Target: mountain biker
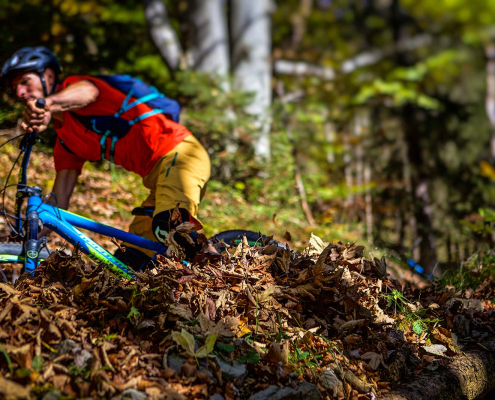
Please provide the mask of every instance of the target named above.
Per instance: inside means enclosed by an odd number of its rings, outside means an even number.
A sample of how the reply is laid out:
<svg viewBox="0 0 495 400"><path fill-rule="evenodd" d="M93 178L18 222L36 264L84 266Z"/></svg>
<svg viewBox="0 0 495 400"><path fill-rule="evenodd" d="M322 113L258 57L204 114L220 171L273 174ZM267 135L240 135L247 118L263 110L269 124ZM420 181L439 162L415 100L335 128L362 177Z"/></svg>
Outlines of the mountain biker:
<svg viewBox="0 0 495 400"><path fill-rule="evenodd" d="M99 161L102 157L102 135L87 128L80 122L79 117L90 115L113 115L120 109L126 95L99 78L87 75L72 75L59 82L61 65L52 52L44 47L24 47L13 54L4 64L0 76L3 82L11 87L17 96L25 105L21 126L25 132L46 130L52 118L58 139L54 149L56 175L51 202L66 210L85 161ZM142 207L155 207L152 219L146 216L135 216L129 228L129 232L156 241L164 242L169 232L183 222L192 222L199 230L202 226L197 217L198 206L204 194L210 174L210 160L207 152L197 139L183 126L169 119L161 112L133 124L127 134L112 144L114 163L141 176L145 187L151 191ZM144 258L148 259L154 255L152 251L127 247L127 251L117 250L116 256L129 265L141 265ZM120 116L128 120L151 110L147 104L141 103ZM174 239L185 249L187 257L192 257L199 246L190 244L185 237L174 235ZM37 98L44 98L47 103L43 110L35 106ZM43 229L42 235L50 231Z"/></svg>

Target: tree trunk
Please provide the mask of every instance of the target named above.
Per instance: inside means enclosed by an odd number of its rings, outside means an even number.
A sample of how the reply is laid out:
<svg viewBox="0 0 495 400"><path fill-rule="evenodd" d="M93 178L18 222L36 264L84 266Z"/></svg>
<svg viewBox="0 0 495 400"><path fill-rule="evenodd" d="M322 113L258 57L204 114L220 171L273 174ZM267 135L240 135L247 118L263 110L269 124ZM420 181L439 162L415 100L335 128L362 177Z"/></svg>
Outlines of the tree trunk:
<svg viewBox="0 0 495 400"><path fill-rule="evenodd" d="M371 182L371 166L369 161L366 161L364 165L364 181L366 189L365 190L365 204L366 226L367 240L369 244L373 244L373 212L372 205Z"/></svg>
<svg viewBox="0 0 495 400"><path fill-rule="evenodd" d="M270 144L269 135L271 119L270 114L270 108L272 97L271 78L272 74L271 67L271 2L267 0L231 0L232 63L235 87L248 92L253 92L254 96L251 103L245 110L249 113L256 116L256 125L259 135L254 146L256 155L262 159L268 160L270 156Z"/></svg>
<svg viewBox="0 0 495 400"><path fill-rule="evenodd" d="M412 207L417 225L417 232L420 241L419 246L420 251L419 264L424 268L427 273L431 273L436 265L437 261L436 246L433 231L433 219L429 193L428 182L429 173L423 160L421 141L420 138L428 130L427 123L423 122L424 118L416 118L425 116L425 110L419 109L409 104L402 107L401 115L405 137L408 147L408 157L411 167L411 183L413 195L412 202ZM400 42L408 39L410 30L400 6L400 0L392 0L390 7L390 25L396 45ZM407 67L411 64L411 60L407 59L404 54L397 54L396 59L398 65Z"/></svg>
<svg viewBox="0 0 495 400"><path fill-rule="evenodd" d="M327 162L332 165L335 161L335 152L334 148L336 140L336 130L334 124L330 122L326 122L324 125L324 129L325 135L326 140L329 145L329 149L326 152L326 156Z"/></svg>
<svg viewBox="0 0 495 400"><path fill-rule="evenodd" d="M491 138L490 142L491 158L492 162L495 162L495 43L489 43L485 48L485 53L487 58L486 73L486 99L485 103L486 111L488 118L490 122L491 130Z"/></svg>
<svg viewBox="0 0 495 400"><path fill-rule="evenodd" d="M487 60L486 71L486 96L485 105L486 111L490 124L491 131L490 146L490 156L492 164L495 163L495 43L490 43L485 46L485 52ZM495 229L491 236L492 243L495 243Z"/></svg>
<svg viewBox="0 0 495 400"><path fill-rule="evenodd" d="M292 46L297 47L302 40L306 32L307 24L307 20L311 13L313 5L313 0L301 0L299 9L292 16L292 24L293 28L292 37Z"/></svg>
<svg viewBox="0 0 495 400"><path fill-rule="evenodd" d="M223 85L225 90L229 90L228 81L225 79L230 71L230 66L228 32L226 18L226 9L225 0L193 0L190 4L191 9L190 18L192 35L191 50L191 63L194 70L215 74L224 78Z"/></svg>
<svg viewBox="0 0 495 400"><path fill-rule="evenodd" d="M484 342L482 346L464 352L464 354L454 357L454 361L445 368L440 368L436 371L430 371L419 376L412 382L402 386L386 395L383 400L473 400L482 396L495 387L495 343L493 342Z"/></svg>
<svg viewBox="0 0 495 400"><path fill-rule="evenodd" d="M370 111L367 107L356 110L353 122L353 134L357 143L354 148L355 152L355 183L359 194L355 197L359 200L358 205L358 210L361 220L365 221L365 225L367 226L367 209L365 195L363 195L363 190L365 193L365 180L364 176L365 168L365 151L364 147L365 139L368 135L370 126ZM364 216L363 213L363 204L365 204L364 209Z"/></svg>
<svg viewBox="0 0 495 400"><path fill-rule="evenodd" d="M409 147L405 137L404 137L400 144L400 154L402 162L402 177L404 184L404 188L408 198L412 204L414 200L412 185L412 172L411 163L409 157ZM409 232L411 243L415 242L417 237L418 237L416 217L414 212L411 207L407 214ZM420 255L419 253L419 249L415 248L411 251L413 252L412 257L413 259L418 260ZM400 242L401 247L405 248L404 235ZM402 213L402 217L405 218L405 217Z"/></svg>
<svg viewBox="0 0 495 400"><path fill-rule="evenodd" d="M290 142L292 147L292 151L291 151L294 161L295 172L294 179L295 177L296 186L300 196L301 204L303 210L306 217L308 221L309 225L313 226L316 224L307 200L305 188L302 178L301 166L300 165L297 144L293 134L290 121L290 117L283 108L283 118L286 131ZM276 85L278 97L282 99L284 98L284 90L283 83L280 81ZM282 100L282 106L286 105Z"/></svg>
<svg viewBox="0 0 495 400"><path fill-rule="evenodd" d="M418 236L421 240L419 247L420 253L418 262L428 273L432 272L437 263L436 246L433 231L433 218L430 200L427 177L422 155L422 149L420 144L421 128L416 118L416 110L412 105L408 105L403 108L402 118L405 135L408 148L408 160L410 161L411 167L412 206L414 217L417 224L416 228Z"/></svg>
<svg viewBox="0 0 495 400"><path fill-rule="evenodd" d="M148 25L150 34L153 42L157 48L161 56L169 69L172 73L179 68L183 54L182 48L176 33L172 26L168 16L165 4L162 0L145 0L145 15Z"/></svg>
<svg viewBox="0 0 495 400"><path fill-rule="evenodd" d="M344 172L347 191L347 197L344 203L346 217L347 223L353 219L354 213L355 196L354 195L354 179L352 165L352 153L350 128L346 128L348 129L344 136L344 154L343 158L344 164Z"/></svg>

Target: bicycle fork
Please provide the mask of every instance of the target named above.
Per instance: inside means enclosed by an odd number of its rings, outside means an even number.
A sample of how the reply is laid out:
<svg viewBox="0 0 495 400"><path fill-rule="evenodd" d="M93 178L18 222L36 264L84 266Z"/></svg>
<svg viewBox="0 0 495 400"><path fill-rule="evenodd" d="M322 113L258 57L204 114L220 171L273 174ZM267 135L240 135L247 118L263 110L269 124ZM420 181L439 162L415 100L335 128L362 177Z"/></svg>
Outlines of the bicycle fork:
<svg viewBox="0 0 495 400"><path fill-rule="evenodd" d="M36 210L32 210L27 213L26 228L26 232L25 253L26 254L25 261L25 272L32 273L36 268L38 264L39 253L41 245L40 240L38 240L38 230L40 223L38 212Z"/></svg>

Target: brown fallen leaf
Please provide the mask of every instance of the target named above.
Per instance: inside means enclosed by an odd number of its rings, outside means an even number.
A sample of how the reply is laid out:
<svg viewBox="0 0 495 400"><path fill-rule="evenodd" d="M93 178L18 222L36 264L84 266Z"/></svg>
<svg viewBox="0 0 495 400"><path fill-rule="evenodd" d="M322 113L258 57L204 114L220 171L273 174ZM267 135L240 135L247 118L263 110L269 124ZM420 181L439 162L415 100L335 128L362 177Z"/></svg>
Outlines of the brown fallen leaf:
<svg viewBox="0 0 495 400"><path fill-rule="evenodd" d="M381 364L386 368L388 367L384 364L383 356L384 355L373 352L368 352L362 355L361 354L361 359L368 362L368 363L371 367L373 370L377 370Z"/></svg>
<svg viewBox="0 0 495 400"><path fill-rule="evenodd" d="M9 400L18 400L29 399L31 398L30 394L30 390L29 388L12 381L1 376L0 377L0 392L2 399Z"/></svg>
<svg viewBox="0 0 495 400"><path fill-rule="evenodd" d="M288 364L289 356L289 343L282 343L272 342L272 345L269 350L265 357L265 358L275 364L277 364L280 362L284 365Z"/></svg>

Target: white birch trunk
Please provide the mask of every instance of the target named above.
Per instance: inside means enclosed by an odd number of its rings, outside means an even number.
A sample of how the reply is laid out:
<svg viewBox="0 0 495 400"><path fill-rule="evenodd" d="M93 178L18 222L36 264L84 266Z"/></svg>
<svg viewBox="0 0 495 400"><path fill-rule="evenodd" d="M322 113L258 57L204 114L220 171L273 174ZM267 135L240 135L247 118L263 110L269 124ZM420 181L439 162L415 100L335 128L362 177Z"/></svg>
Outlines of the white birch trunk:
<svg viewBox="0 0 495 400"><path fill-rule="evenodd" d="M336 140L336 130L334 124L330 122L326 122L324 125L325 138L330 147L326 152L326 156L327 162L332 165L335 161L335 154L334 147Z"/></svg>
<svg viewBox="0 0 495 400"><path fill-rule="evenodd" d="M270 144L269 135L271 119L270 114L270 109L272 97L271 78L272 74L271 65L271 0L231 0L232 63L235 88L254 93L253 101L245 110L256 117L256 125L259 135L254 145L256 156L266 160L270 159Z"/></svg>
<svg viewBox="0 0 495 400"><path fill-rule="evenodd" d="M495 161L495 44L491 43L485 47L485 53L487 58L486 73L486 95L485 106L487 115L490 123L491 129L491 139L490 143L491 155L491 159Z"/></svg>
<svg viewBox="0 0 495 400"><path fill-rule="evenodd" d="M228 92L229 88L227 77L230 69L228 32L226 18L226 9L225 0L192 0L191 5L192 11L190 15L190 21L192 29L192 40L190 53L191 57L192 68L198 71L205 72L217 75L223 79L222 87Z"/></svg>
<svg viewBox="0 0 495 400"><path fill-rule="evenodd" d="M366 186L365 195L365 202L366 228L367 240L369 244L373 244L373 211L372 204L371 181L371 166L369 161L366 161L364 165L364 182Z"/></svg>
<svg viewBox="0 0 495 400"><path fill-rule="evenodd" d="M183 57L183 51L177 35L170 22L164 2L161 0L145 0L145 16L148 24L151 37L161 56L167 65L170 71L173 72L179 68Z"/></svg>

